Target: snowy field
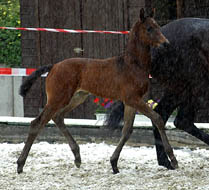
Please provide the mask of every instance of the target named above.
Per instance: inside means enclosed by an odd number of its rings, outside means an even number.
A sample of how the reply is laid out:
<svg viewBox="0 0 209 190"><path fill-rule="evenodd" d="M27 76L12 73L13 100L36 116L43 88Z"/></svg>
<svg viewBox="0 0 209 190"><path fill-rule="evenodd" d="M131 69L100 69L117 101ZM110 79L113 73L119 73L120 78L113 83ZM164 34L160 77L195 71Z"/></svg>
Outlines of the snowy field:
<svg viewBox="0 0 209 190"><path fill-rule="evenodd" d="M109 158L114 150L115 146L103 143L97 144L80 144L82 160L82 164L80 169L76 168L73 163L73 156L67 144L49 144L43 141L42 143L34 144L32 148L24 169L24 173L18 175L16 172L16 161L22 149L24 144L0 144L0 189L5 190L205 190L209 189L209 182L208 178L209 172L209 150L201 149L191 150L186 148L180 149L174 151L180 164L178 170L170 171L157 165L155 150L154 148L125 146L121 154L119 165L120 173L113 176L109 160Z"/></svg>

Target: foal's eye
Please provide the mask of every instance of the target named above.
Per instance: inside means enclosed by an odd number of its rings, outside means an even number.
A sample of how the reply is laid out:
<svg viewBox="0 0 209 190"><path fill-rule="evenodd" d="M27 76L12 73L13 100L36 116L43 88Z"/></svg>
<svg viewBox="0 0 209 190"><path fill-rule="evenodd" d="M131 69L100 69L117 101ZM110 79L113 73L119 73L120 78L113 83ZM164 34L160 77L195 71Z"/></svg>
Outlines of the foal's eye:
<svg viewBox="0 0 209 190"><path fill-rule="evenodd" d="M148 32L152 32L153 28L152 27L148 27L147 30Z"/></svg>

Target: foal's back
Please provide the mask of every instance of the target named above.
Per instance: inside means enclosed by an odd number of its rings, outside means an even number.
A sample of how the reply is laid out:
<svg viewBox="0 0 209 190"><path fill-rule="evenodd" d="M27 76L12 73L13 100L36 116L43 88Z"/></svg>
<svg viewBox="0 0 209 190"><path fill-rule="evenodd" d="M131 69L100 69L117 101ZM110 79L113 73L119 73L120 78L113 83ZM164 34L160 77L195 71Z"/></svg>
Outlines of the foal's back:
<svg viewBox="0 0 209 190"><path fill-rule="evenodd" d="M47 95L49 94L48 92L53 90L59 91L63 91L63 89L67 89L73 92L80 91L87 91L93 94L98 96L107 97L113 99L120 99L124 91L131 86L127 84L138 84L139 88L147 89L148 83L148 77L145 77L147 73L143 71L140 67L135 67L134 65L130 65L126 64L124 60L121 62L122 57L111 57L113 58L102 59L80 58L73 58L67 59L54 65L48 76L46 80L46 87ZM56 89L52 88L56 83Z"/></svg>
<svg viewBox="0 0 209 190"><path fill-rule="evenodd" d="M101 96L105 94L110 95L111 94L107 92L111 89L114 89L119 92L121 87L120 83L122 82L123 71L118 68L117 63L117 57L112 57L114 58L102 59L78 58L73 58L65 60L54 65L47 78L46 83L46 91L51 91L51 84L56 84L57 89L63 89L67 88L74 93L79 90L86 91L96 95ZM113 94L110 98L116 98L114 94L115 93L111 92Z"/></svg>

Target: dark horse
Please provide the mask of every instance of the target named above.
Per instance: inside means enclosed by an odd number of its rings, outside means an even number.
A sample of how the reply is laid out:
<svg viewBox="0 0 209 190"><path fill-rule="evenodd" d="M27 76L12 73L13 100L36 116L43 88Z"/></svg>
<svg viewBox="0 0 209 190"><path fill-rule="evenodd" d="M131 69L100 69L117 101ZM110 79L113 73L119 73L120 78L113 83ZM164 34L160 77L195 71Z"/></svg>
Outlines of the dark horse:
<svg viewBox="0 0 209 190"><path fill-rule="evenodd" d="M178 165L172 149L167 139L164 129L164 123L161 117L155 112L143 101L143 97L148 89L151 58L151 54L150 47L161 45L168 42L161 32L160 28L153 18L154 10L149 17L145 17L143 8L140 12L140 18L133 26L130 33L126 51L124 56L108 58L109 59L97 59L77 58L67 59L54 65L43 66L29 76L25 82L21 85L20 94L24 96L28 91L36 79L44 73L49 72L46 81L46 86L47 102L41 114L34 120L31 123L29 134L26 143L20 156L17 162L18 166L17 169L18 173L21 173L31 147L40 130L52 119L63 133L67 139L75 158L75 165L80 168L81 160L79 148L76 142L66 128L64 124L64 114L72 110L84 101L90 93L99 96L122 101L125 105L125 119L122 137L110 160L112 167L114 173L119 173L117 164L120 153L124 145L128 139L132 131L132 124L136 110L141 112L152 120L158 128L167 154L172 163L173 168L178 166Z"/></svg>
<svg viewBox="0 0 209 190"><path fill-rule="evenodd" d="M194 120L195 114L200 107L200 105L204 105L204 100L209 97L209 34L209 19L186 18L174 21L160 28L162 32L170 42L170 46L159 49L152 49L151 73L152 77L164 88L163 96L162 96L158 105L154 110L161 115L165 123L176 107L178 112L174 122L175 126L180 129L189 133L209 145L209 135L197 128L194 124ZM164 149L162 143L159 133L154 126L154 133L158 164L166 167L169 169L174 169L168 159ZM106 122L111 127L116 127L122 118L124 109L122 103L116 103L111 109L110 116Z"/></svg>

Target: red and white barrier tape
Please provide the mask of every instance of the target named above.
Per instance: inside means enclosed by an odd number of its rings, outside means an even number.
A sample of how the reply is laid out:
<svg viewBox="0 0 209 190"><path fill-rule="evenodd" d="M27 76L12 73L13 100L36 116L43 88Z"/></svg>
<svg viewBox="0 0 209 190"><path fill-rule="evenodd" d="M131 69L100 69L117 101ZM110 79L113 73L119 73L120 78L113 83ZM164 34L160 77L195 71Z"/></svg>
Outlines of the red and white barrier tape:
<svg viewBox="0 0 209 190"><path fill-rule="evenodd" d="M27 76L31 74L32 72L36 70L37 69L29 68L0 68L0 76Z"/></svg>
<svg viewBox="0 0 209 190"><path fill-rule="evenodd" d="M93 30L82 30L66 29L60 29L44 28L31 28L15 27L0 27L0 29L16 30L29 31L39 31L56 32L73 33L95 33L112 34L127 34L130 32L128 31L109 31Z"/></svg>

